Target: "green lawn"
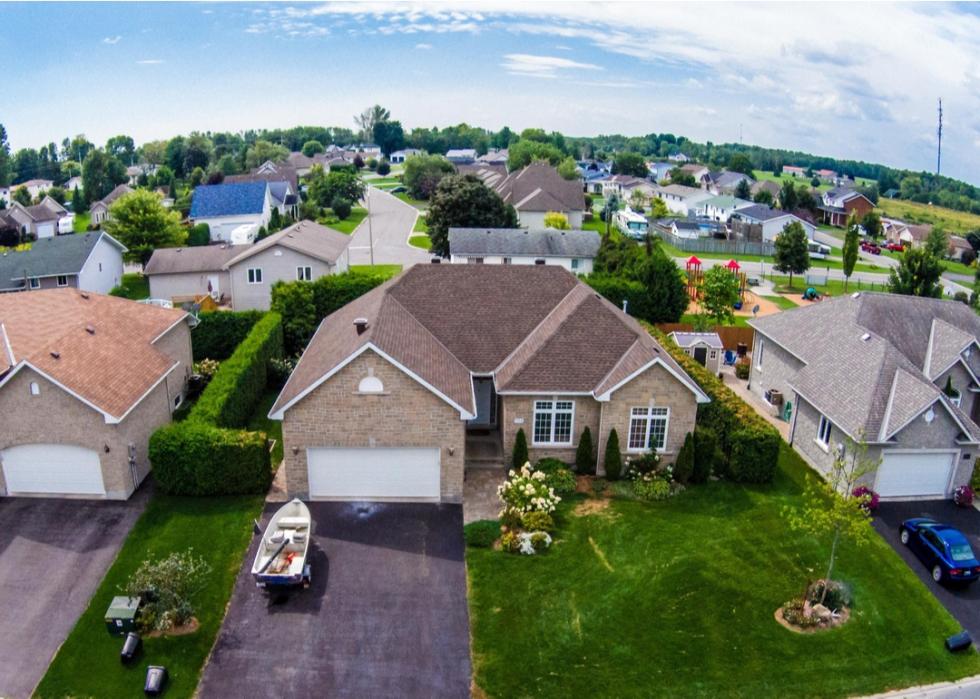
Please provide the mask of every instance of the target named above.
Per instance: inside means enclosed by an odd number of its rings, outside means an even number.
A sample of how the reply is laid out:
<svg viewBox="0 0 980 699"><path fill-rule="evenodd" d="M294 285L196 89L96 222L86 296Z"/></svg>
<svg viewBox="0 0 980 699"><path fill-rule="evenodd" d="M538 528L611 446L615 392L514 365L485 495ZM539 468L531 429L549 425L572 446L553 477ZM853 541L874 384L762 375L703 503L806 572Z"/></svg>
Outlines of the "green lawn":
<svg viewBox="0 0 980 699"><path fill-rule="evenodd" d="M431 250L432 244L428 235L425 234L421 235L414 235L409 238L409 244L414 247L420 248L426 250Z"/></svg>
<svg viewBox="0 0 980 699"><path fill-rule="evenodd" d="M467 549L475 681L488 697L627 697L650 696L701 697L840 697L963 677L980 672L980 656L973 652L953 656L943 648L943 638L961 629L906 565L877 535L865 547L842 546L835 577L851 585L855 600L852 619L841 628L813 635L794 634L775 623L773 612L824 570L830 545L789 531L781 509L799 505L807 468L796 454L784 445L774 485L746 487L719 481L694 487L663 503L614 500L605 514L582 516L571 515L570 502L563 505L558 541L548 553L530 558L482 549Z"/></svg>
<svg viewBox="0 0 980 699"><path fill-rule="evenodd" d="M768 296L759 296L772 302L782 310L791 310L799 306L795 302L785 296L775 295Z"/></svg>
<svg viewBox="0 0 980 699"><path fill-rule="evenodd" d="M403 266L395 264L378 264L373 266L369 265L351 265L350 271L355 272L370 273L383 275L384 277L389 278L394 276L401 272Z"/></svg>
<svg viewBox="0 0 980 699"><path fill-rule="evenodd" d="M274 403L279 393L279 389L268 389L256 406L252 417L246 426L249 430L266 432L269 439L276 440L272 453L273 468L277 467L283 460L282 421L268 419L268 414Z"/></svg>
<svg viewBox="0 0 980 699"><path fill-rule="evenodd" d="M422 233L428 233L428 229L427 220L425 215L419 215L416 219L415 223L413 227L413 232Z"/></svg>
<svg viewBox="0 0 980 699"><path fill-rule="evenodd" d="M123 275L121 284L110 291L110 295L134 300L148 299L150 295L148 279L139 273L129 273Z"/></svg>
<svg viewBox="0 0 980 699"><path fill-rule="evenodd" d="M845 293L852 293L859 290L886 291L888 286L887 282L878 282L870 283L853 280L848 283L846 291L842 280L829 279L826 284L807 284L802 276L794 275L792 287L788 287L789 276L771 275L767 274L766 278L774 282L774 289L777 293L788 294L797 294L801 295L806 288L813 287L822 295L839 295ZM819 270L813 271L819 275Z"/></svg>
<svg viewBox="0 0 980 699"><path fill-rule="evenodd" d="M263 500L262 496L197 498L154 495L143 514L132 530L89 605L57 654L36 691L36 697L98 697L102 699L127 699L141 695L146 669L149 664L166 666L170 675L170 684L166 692L168 698L191 697L195 691L201 670L219 629L245 551L252 537L252 519L260 516ZM189 548L208 561L213 569L204 588L197 596L195 606L201 628L193 634L168 638L148 638L144 640L144 652L139 662L128 668L119 663L119 653L123 639L107 634L103 616L112 597L119 594L119 589L144 560L157 558Z"/></svg>
<svg viewBox="0 0 980 699"><path fill-rule="evenodd" d="M878 203L878 207L883 215L892 218L897 218L913 224L942 224L948 233L959 235L964 235L972 231L980 230L980 215L973 214L932 205L896 199L889 199L882 197Z"/></svg>
<svg viewBox="0 0 980 699"><path fill-rule="evenodd" d="M382 177L364 178L364 182L367 184L378 187L389 186L396 186L401 184L401 179L397 177L388 176Z"/></svg>
<svg viewBox="0 0 980 699"><path fill-rule="evenodd" d="M91 216L89 212L84 212L74 214L73 225L74 232L86 232L90 223Z"/></svg>
<svg viewBox="0 0 980 699"><path fill-rule="evenodd" d="M413 199L408 193L403 192L394 194L397 198L410 205L418 209L423 210L427 209L429 205L428 201Z"/></svg>
<svg viewBox="0 0 980 699"><path fill-rule="evenodd" d="M358 206L352 208L351 212L347 219L341 220L331 215L321 221L322 224L341 232L350 235L365 218L367 214L367 209Z"/></svg>
<svg viewBox="0 0 980 699"><path fill-rule="evenodd" d="M735 327L748 327L747 323L751 318L748 316L742 316L736 315L734 317L734 321L731 325ZM684 313L680 319L680 323L696 325L697 315L693 313Z"/></svg>
<svg viewBox="0 0 980 699"><path fill-rule="evenodd" d="M741 254L702 252L693 253L683 251L661 239L659 244L662 250L672 257L689 257L693 254L704 260L724 260L735 259L740 262L764 262L768 264L773 264L773 258L768 256ZM811 264L813 270L826 269L842 270L842 262L838 259L812 259ZM854 271L878 273L887 273L888 268L864 262L856 262Z"/></svg>

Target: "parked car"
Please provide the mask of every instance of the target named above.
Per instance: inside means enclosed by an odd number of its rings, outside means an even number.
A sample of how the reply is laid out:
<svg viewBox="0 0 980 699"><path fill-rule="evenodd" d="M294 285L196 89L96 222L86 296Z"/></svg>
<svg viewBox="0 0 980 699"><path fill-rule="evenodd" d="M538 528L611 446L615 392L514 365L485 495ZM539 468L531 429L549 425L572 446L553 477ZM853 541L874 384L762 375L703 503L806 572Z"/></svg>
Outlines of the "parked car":
<svg viewBox="0 0 980 699"><path fill-rule="evenodd" d="M928 518L913 518L904 521L899 530L901 542L910 548L925 565L930 569L932 577L936 582L958 582L971 583L980 576L980 563L977 559L967 538L957 529Z"/></svg>
<svg viewBox="0 0 980 699"><path fill-rule="evenodd" d="M881 249L879 245L872 241L862 241L860 247L862 251L873 254L878 255L881 253Z"/></svg>
<svg viewBox="0 0 980 699"><path fill-rule="evenodd" d="M904 245L899 242L889 242L885 246L887 250L894 252L904 252Z"/></svg>

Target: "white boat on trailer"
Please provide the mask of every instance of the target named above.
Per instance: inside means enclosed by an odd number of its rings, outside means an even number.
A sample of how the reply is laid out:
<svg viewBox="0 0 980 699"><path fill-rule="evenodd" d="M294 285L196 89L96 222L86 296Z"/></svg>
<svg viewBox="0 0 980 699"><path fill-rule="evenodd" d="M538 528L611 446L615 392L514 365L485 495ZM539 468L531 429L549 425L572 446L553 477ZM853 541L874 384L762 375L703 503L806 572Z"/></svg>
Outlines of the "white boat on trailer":
<svg viewBox="0 0 980 699"><path fill-rule="evenodd" d="M310 583L310 567L307 560L312 521L308 507L298 499L293 499L277 511L272 517L263 535L251 570L257 586L261 588L302 586L307 588Z"/></svg>

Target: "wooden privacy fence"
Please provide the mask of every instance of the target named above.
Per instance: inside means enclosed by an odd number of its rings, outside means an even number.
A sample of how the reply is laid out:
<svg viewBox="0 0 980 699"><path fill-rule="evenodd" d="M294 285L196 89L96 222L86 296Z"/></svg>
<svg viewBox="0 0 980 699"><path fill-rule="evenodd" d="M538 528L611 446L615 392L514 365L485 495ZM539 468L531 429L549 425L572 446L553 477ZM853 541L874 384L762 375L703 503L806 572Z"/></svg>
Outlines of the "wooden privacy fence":
<svg viewBox="0 0 980 699"><path fill-rule="evenodd" d="M716 326L708 332L716 332L719 336L725 349L735 350L740 342L745 344L750 352L752 351L754 330L748 327ZM656 326L666 334L673 332L695 332L694 325L687 323L663 323Z"/></svg>

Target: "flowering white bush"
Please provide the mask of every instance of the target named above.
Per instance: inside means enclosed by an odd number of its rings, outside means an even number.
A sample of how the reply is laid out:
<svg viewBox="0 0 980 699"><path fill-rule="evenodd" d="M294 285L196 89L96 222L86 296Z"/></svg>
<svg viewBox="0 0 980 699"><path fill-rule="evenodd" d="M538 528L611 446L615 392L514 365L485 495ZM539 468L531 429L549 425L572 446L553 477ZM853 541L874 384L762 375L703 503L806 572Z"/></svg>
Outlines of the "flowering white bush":
<svg viewBox="0 0 980 699"><path fill-rule="evenodd" d="M510 470L508 474L508 480L498 486L497 493L504 506L500 513L501 519L506 517L520 519L522 515L531 512L541 512L552 513L561 499L547 483L547 477L544 472L531 469L530 463L525 463L519 471Z"/></svg>
<svg viewBox="0 0 980 699"><path fill-rule="evenodd" d="M522 532L517 535L518 541L518 552L523 555L533 555L539 550L549 548L552 542L552 538L548 533L539 531L533 532Z"/></svg>

